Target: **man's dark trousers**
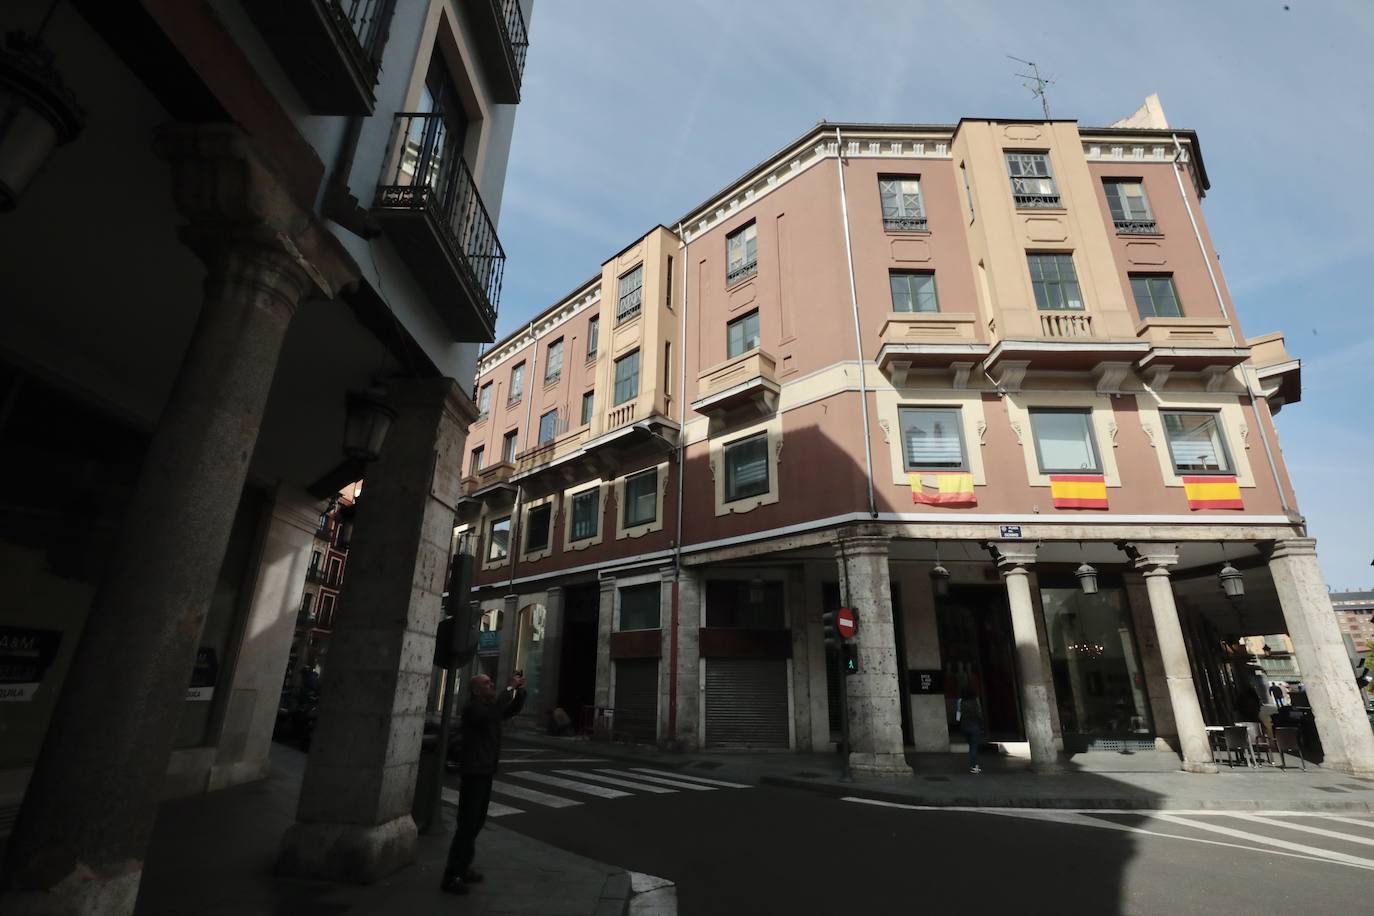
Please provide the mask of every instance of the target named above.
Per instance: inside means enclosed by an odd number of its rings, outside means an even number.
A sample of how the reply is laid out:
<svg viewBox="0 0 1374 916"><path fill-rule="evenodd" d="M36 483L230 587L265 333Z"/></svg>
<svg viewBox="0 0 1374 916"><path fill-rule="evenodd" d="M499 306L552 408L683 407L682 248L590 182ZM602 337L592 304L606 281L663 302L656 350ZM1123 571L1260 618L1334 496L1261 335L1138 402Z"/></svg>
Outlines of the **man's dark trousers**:
<svg viewBox="0 0 1374 916"><path fill-rule="evenodd" d="M487 775L463 775L460 779L460 794L457 821L445 872L447 878L462 878L474 860L476 839L485 822L491 796L493 776Z"/></svg>

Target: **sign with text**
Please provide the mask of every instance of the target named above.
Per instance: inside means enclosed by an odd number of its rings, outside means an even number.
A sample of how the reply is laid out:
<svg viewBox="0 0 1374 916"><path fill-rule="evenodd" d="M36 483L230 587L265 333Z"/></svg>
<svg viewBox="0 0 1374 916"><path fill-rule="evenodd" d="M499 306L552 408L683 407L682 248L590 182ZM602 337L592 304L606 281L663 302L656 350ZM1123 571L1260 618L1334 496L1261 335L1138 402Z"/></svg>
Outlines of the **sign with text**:
<svg viewBox="0 0 1374 916"><path fill-rule="evenodd" d="M202 646L198 650L189 688L185 697L186 701L201 702L212 700L218 676L218 665L216 652L213 648Z"/></svg>
<svg viewBox="0 0 1374 916"><path fill-rule="evenodd" d="M914 694L944 694L944 672L940 669L908 669L909 693Z"/></svg>
<svg viewBox="0 0 1374 916"><path fill-rule="evenodd" d="M1002 525L1000 528L1000 537L1009 539L1013 538L1017 539L1022 538L1022 527L1019 525Z"/></svg>
<svg viewBox="0 0 1374 916"><path fill-rule="evenodd" d="M0 702L30 702L55 659L62 635L61 631L8 626L0 626Z"/></svg>

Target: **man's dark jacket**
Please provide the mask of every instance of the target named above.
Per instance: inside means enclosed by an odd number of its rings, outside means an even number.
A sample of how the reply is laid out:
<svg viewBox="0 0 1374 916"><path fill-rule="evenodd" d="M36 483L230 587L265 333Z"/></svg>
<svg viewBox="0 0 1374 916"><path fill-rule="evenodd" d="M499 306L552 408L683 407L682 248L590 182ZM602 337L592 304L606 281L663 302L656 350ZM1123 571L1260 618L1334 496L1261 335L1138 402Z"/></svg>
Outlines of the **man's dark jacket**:
<svg viewBox="0 0 1374 916"><path fill-rule="evenodd" d="M474 697L467 702L461 716L461 741L460 772L464 775L494 775L499 760L502 720L516 716L523 706L526 692L506 690L493 699L485 700Z"/></svg>

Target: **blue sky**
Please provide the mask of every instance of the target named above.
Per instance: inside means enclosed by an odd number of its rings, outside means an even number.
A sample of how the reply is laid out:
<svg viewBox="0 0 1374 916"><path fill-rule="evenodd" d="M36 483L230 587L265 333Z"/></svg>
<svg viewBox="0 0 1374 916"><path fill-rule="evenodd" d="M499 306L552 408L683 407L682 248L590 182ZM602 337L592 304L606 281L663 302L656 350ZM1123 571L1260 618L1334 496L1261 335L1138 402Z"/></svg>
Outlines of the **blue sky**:
<svg viewBox="0 0 1374 916"><path fill-rule="evenodd" d="M1374 484L1369 475L1374 438L1367 395L1374 358L1374 319L1362 280L1374 262L1374 224L1368 199L1374 155L1374 2L1361 0L1177 0L1013 3L1006 0L674 0L537 0L531 23L531 46L500 220L508 262L498 332L503 335L598 272L603 260L659 222L671 221L819 120L952 123L960 117L1038 117L1038 104L1013 74L1023 68L1005 55L1034 59L1049 78L1051 114L1099 127L1133 112L1149 92L1158 92L1171 124L1197 129L1213 187L1203 207L1247 336L1285 330L1290 351L1303 360L1304 399L1278 416L1284 452L1332 587L1374 587Z"/></svg>

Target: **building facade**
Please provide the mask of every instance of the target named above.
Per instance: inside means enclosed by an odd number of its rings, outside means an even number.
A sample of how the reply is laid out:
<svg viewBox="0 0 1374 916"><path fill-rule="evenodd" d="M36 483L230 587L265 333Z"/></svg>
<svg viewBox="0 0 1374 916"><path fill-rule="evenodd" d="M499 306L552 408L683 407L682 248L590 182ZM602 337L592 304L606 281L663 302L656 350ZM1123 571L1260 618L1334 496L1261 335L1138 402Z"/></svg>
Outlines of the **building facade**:
<svg viewBox="0 0 1374 916"><path fill-rule="evenodd" d="M1332 593L1331 599L1341 632L1348 635L1354 644L1356 652L1367 655L1374 655L1374 591Z"/></svg>
<svg viewBox="0 0 1374 916"><path fill-rule="evenodd" d="M370 881L414 859L411 810L432 644L444 588L479 346L493 341L505 260L496 226L528 41L531 0L300 1L222 0L42 3L22 0L0 11L0 26L29 36L6 44L0 86L8 113L0 137L0 302L1 573L8 586L1 601L0 824L13 824L0 881L0 911L132 913L157 801L264 777L273 725L305 589L329 635L329 680L295 825L283 841L282 872ZM347 556L350 611L330 616L345 555L320 516L340 487L366 477L370 500L359 508ZM40 167L27 182L13 183L15 162Z"/></svg>
<svg viewBox="0 0 1374 916"><path fill-rule="evenodd" d="M968 685L984 699L992 739L1026 750L1037 769L1052 771L1077 748L1171 747L1194 772L1213 769L1204 723L1234 720L1228 658L1248 633L1290 633L1331 766L1368 774L1374 769L1374 742L1351 687L1328 597L1282 459L1272 414L1300 397L1299 367L1280 335L1244 336L1200 210L1209 182L1195 132L1170 127L1156 101L1108 129L1061 121L965 119L956 125L819 125L677 220L630 242L585 283L483 355L475 386L478 415L468 437L460 521L479 536L476 602L486 615L501 610L500 671L525 670L540 725L559 706L589 731L672 747L832 749L840 734L839 673L820 631L825 609L858 609L857 672L846 678L852 763L863 772L906 772L904 750L945 751L954 747L953 700Z"/></svg>

